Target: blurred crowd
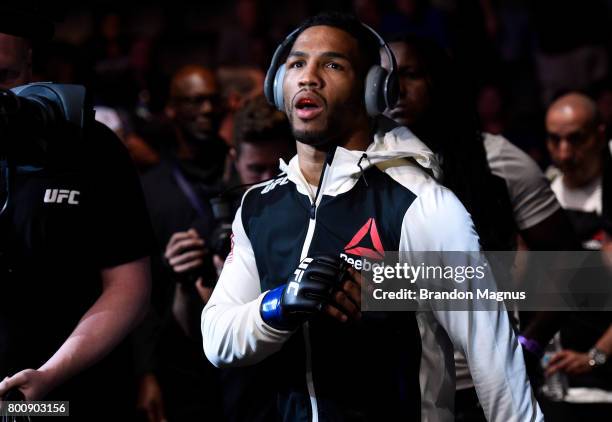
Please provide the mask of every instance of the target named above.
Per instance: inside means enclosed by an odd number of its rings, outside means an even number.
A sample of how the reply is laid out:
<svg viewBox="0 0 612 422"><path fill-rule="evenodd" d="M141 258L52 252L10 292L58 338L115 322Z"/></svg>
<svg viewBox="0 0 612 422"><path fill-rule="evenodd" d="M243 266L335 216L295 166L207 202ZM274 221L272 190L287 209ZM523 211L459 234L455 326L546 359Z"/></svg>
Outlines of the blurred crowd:
<svg viewBox="0 0 612 422"><path fill-rule="evenodd" d="M146 126L159 118L168 99L168 83L174 71L186 64L200 64L217 70L223 82L220 86L225 112L231 116L243 98L258 90L274 48L303 18L321 10L332 9L354 12L360 19L387 37L408 32L433 39L452 53L473 87L483 128L492 134L503 134L535 158L542 167L548 163L543 142L543 117L545 109L555 97L569 90L584 90L597 101L608 122L612 115L612 87L609 76L611 2L604 0L591 1L576 7L573 1L478 0L468 1L444 0L412 0L296 1L290 3L260 0L239 0L225 3L208 2L192 6L186 1L134 3L105 2L67 7L57 24L54 41L34 58L35 78L42 80L83 82L95 88L97 105L114 108L118 113L126 141L146 166L159 146L145 136ZM231 143L229 117L223 126L223 138Z"/></svg>

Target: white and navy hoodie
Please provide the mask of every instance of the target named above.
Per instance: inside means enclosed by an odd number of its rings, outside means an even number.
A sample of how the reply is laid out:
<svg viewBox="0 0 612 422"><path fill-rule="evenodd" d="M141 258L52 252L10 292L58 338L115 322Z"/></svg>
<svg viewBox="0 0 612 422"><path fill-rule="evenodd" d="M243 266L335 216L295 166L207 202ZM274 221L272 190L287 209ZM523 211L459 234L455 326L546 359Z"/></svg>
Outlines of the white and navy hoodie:
<svg viewBox="0 0 612 422"><path fill-rule="evenodd" d="M452 421L455 389L454 364L442 351L454 345L466 355L478 394L487 416L492 421L542 421L542 415L527 380L522 353L502 304L498 312L481 311L381 312L365 312L360 323L341 324L325 316L310 321L294 332L275 330L262 320L259 310L262 299L267 291L285 283L304 256L333 252L357 264L363 257L374 259L382 251L478 251L479 243L471 217L453 193L436 182L439 169L434 154L405 127L397 127L385 132L381 129L365 152L337 148L325 172L317 196L300 172L297 155L287 164L281 163L282 174L273 180L253 187L245 194L233 224L233 249L225 264L217 285L202 315L202 330L205 355L217 367L236 367L256 364L261 368L257 394L281 421ZM421 340L428 345L422 353Z"/></svg>

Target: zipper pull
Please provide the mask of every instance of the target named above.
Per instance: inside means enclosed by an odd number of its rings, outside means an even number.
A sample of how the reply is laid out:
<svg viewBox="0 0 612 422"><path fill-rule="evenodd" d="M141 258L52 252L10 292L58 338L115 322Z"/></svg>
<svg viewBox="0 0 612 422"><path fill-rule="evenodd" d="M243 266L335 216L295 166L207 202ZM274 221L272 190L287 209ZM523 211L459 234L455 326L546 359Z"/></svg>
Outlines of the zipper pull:
<svg viewBox="0 0 612 422"><path fill-rule="evenodd" d="M310 208L310 219L313 220L315 219L316 213L316 204L313 202Z"/></svg>

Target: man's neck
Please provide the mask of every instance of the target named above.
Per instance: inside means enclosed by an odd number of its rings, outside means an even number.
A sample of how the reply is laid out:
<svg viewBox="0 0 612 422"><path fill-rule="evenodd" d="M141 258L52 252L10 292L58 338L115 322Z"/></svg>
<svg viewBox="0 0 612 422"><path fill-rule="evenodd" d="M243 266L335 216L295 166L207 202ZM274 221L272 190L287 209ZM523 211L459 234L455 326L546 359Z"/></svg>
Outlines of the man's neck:
<svg viewBox="0 0 612 422"><path fill-rule="evenodd" d="M176 127L176 157L181 160L186 161L193 161L200 157L205 150L206 147L210 147L210 143L209 140L203 139L197 139Z"/></svg>
<svg viewBox="0 0 612 422"><path fill-rule="evenodd" d="M590 168L588 174L584 175L581 179L577 180L569 179L563 175L562 181L565 187L571 189L576 189L585 188L593 183L601 177L603 169L603 163L599 160L594 166Z"/></svg>
<svg viewBox="0 0 612 422"><path fill-rule="evenodd" d="M317 186L320 178L327 154L326 150L318 149L310 145L304 144L300 142L296 142L296 147L298 155L298 160L300 169L306 180L310 185Z"/></svg>
<svg viewBox="0 0 612 422"><path fill-rule="evenodd" d="M195 156L195 151L193 146L186 138L184 134L181 129L175 126L174 129L175 135L176 147L175 154L177 158L181 160L188 161L192 160Z"/></svg>
<svg viewBox="0 0 612 422"><path fill-rule="evenodd" d="M307 182L314 186L318 186L327 155L328 149L317 148L297 141L297 148L299 167ZM361 129L353 132L349 136L345 137L345 141L336 144L350 150L365 151L372 141L369 127L365 127Z"/></svg>

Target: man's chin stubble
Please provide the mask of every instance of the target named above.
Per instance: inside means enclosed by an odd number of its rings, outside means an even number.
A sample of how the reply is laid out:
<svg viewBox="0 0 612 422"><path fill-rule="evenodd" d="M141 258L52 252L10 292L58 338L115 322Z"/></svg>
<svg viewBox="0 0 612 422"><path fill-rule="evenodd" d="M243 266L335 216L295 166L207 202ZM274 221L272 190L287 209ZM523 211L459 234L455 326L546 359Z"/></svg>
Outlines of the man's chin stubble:
<svg viewBox="0 0 612 422"><path fill-rule="evenodd" d="M294 124L291 124L291 128L293 136L297 141L307 145L316 146L324 145L328 143L328 139L329 137L326 129L315 130L303 129L296 129ZM293 117L292 122L296 119L298 119L297 117Z"/></svg>
<svg viewBox="0 0 612 422"><path fill-rule="evenodd" d="M298 130L292 129L293 137L299 142L307 145L314 146L320 146L325 145L329 143L328 137L324 131L320 131Z"/></svg>

